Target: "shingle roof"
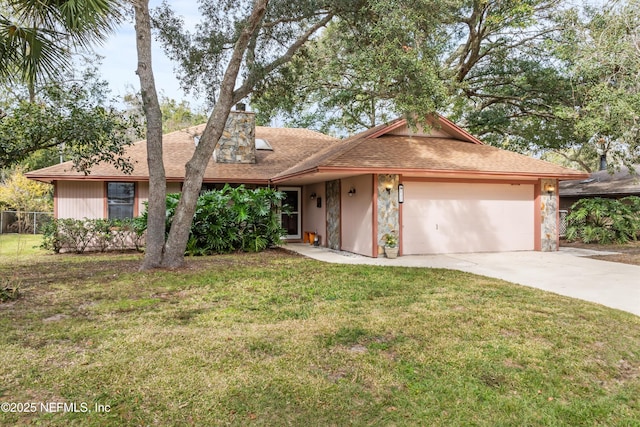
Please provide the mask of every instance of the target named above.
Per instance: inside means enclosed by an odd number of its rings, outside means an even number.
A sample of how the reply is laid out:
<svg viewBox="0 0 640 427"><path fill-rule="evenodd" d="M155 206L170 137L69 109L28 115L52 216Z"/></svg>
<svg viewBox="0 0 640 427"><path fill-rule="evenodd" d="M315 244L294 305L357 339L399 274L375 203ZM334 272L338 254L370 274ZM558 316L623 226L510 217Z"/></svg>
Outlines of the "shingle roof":
<svg viewBox="0 0 640 427"><path fill-rule="evenodd" d="M577 181L567 181L560 184L559 191L561 197L582 196L630 195L640 195L640 165L634 165L636 174L631 174L626 166L620 170L611 175L607 170L599 171L590 174L588 179Z"/></svg>
<svg viewBox="0 0 640 427"><path fill-rule="evenodd" d="M357 135L341 143L326 148L314 156L275 176L276 181L308 173L342 169L354 171L360 169L384 171L390 173L425 172L429 171L481 173L486 174L509 174L525 176L568 178L580 178L586 175L582 172L566 168L547 162L487 145L483 145L471 140L463 141L457 139L425 136L382 135L377 137L370 137L380 134L380 130L370 130L365 133Z"/></svg>
<svg viewBox="0 0 640 427"><path fill-rule="evenodd" d="M431 122L445 132L434 133L430 136L419 132L415 136L405 128L407 120L399 119L373 128L342 141L307 129L276 128L256 127L255 138L267 139L274 151L257 151L255 164L234 164L209 162L204 177L204 182L257 183L284 182L290 178L317 173L343 171L347 173L396 173L401 174L456 173L478 175L508 175L524 177L551 177L565 179L575 179L588 177L584 173L512 152L486 145L442 117L433 117ZM128 148L127 152L134 164L134 172L130 175L124 174L109 164L100 164L92 168L89 176L73 170L70 162L60 164L28 173L29 178L47 181L67 179L120 180L147 180L146 144L142 140ZM195 148L193 137L202 133L205 125L201 125L164 135L163 140L166 175L168 181L182 181L184 177L184 166L191 157Z"/></svg>
<svg viewBox="0 0 640 427"><path fill-rule="evenodd" d="M273 151L256 150L257 164L230 164L216 163L211 159L205 172L204 181L209 182L267 183L271 177L303 160L324 147L336 144L338 140L323 134L305 129L279 128L270 128L256 126L256 138L266 139L273 148ZM104 180L147 180L149 175L146 158L146 141L139 141L128 147L126 151L134 166L134 171L129 175L123 173L110 164L102 163L92 167L90 175L86 176L80 172L73 170L71 161L63 163L28 173L27 177L47 181L81 179ZM195 150L194 136L202 134L205 124L163 135L163 145L166 176L168 181L182 181L185 174L185 165Z"/></svg>

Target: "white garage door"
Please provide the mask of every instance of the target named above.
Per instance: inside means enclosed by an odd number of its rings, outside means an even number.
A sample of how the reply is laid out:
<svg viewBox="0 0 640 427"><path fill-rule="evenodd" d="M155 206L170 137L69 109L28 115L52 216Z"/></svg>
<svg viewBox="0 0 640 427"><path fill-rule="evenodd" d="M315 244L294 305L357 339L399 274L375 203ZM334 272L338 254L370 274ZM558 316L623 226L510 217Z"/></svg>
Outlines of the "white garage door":
<svg viewBox="0 0 640 427"><path fill-rule="evenodd" d="M405 201L403 207L403 254L461 253L470 252L496 252L534 249L534 185L413 182L405 182Z"/></svg>

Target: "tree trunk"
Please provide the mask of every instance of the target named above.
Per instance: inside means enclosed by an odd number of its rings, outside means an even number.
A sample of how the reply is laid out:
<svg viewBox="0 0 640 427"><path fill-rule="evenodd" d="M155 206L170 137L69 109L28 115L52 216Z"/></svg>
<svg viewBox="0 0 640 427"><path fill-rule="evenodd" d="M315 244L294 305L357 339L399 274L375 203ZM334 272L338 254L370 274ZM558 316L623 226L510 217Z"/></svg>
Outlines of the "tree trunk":
<svg viewBox="0 0 640 427"><path fill-rule="evenodd" d="M165 240L166 190L166 179L163 161L162 132L162 115L157 95L152 67L151 48L151 29L148 0L134 0L136 40L138 60L137 74L140 80L141 92L147 124L146 138L147 150L147 161L149 172L149 187L148 214L145 257L140 269L147 269L156 268L162 265Z"/></svg>
<svg viewBox="0 0 640 427"><path fill-rule="evenodd" d="M184 263L184 255L195 210L205 170L223 131L230 111L237 95L234 91L237 77L249 42L254 33L258 29L265 14L269 0L258 0L254 5L252 12L234 47L233 53L224 75L220 88L219 96L199 143L195 150L194 154L186 166L184 183L180 200L174 215L162 263L162 267L173 268L181 267Z"/></svg>

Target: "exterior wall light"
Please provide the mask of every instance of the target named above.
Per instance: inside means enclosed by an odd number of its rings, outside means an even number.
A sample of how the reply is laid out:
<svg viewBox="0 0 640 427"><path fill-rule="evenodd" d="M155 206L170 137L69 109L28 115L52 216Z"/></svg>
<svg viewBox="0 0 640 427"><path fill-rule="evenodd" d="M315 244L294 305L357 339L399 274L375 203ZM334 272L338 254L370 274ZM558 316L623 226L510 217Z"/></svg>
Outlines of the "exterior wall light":
<svg viewBox="0 0 640 427"><path fill-rule="evenodd" d="M390 193L392 188L392 184L391 183L387 183L385 187L386 190L389 195Z"/></svg>
<svg viewBox="0 0 640 427"><path fill-rule="evenodd" d="M355 195L356 191L357 190L353 187L352 186L348 192L348 196L351 197Z"/></svg>
<svg viewBox="0 0 640 427"><path fill-rule="evenodd" d="M316 195L317 196L315 192L314 192L310 195L310 199L312 200L316 199Z"/></svg>
<svg viewBox="0 0 640 427"><path fill-rule="evenodd" d="M547 183L544 188L546 192L550 195L552 195L555 190L555 186L552 184Z"/></svg>

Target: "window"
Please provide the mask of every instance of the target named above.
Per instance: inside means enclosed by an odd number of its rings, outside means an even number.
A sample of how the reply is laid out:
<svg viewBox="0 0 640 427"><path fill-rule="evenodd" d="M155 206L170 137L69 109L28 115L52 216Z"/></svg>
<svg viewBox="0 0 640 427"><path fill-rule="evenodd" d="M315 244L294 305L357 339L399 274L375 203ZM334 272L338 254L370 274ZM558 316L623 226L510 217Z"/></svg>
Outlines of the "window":
<svg viewBox="0 0 640 427"><path fill-rule="evenodd" d="M133 218L134 214L135 190L135 183L117 182L109 182L107 185L107 193L108 215L108 219L116 219Z"/></svg>

